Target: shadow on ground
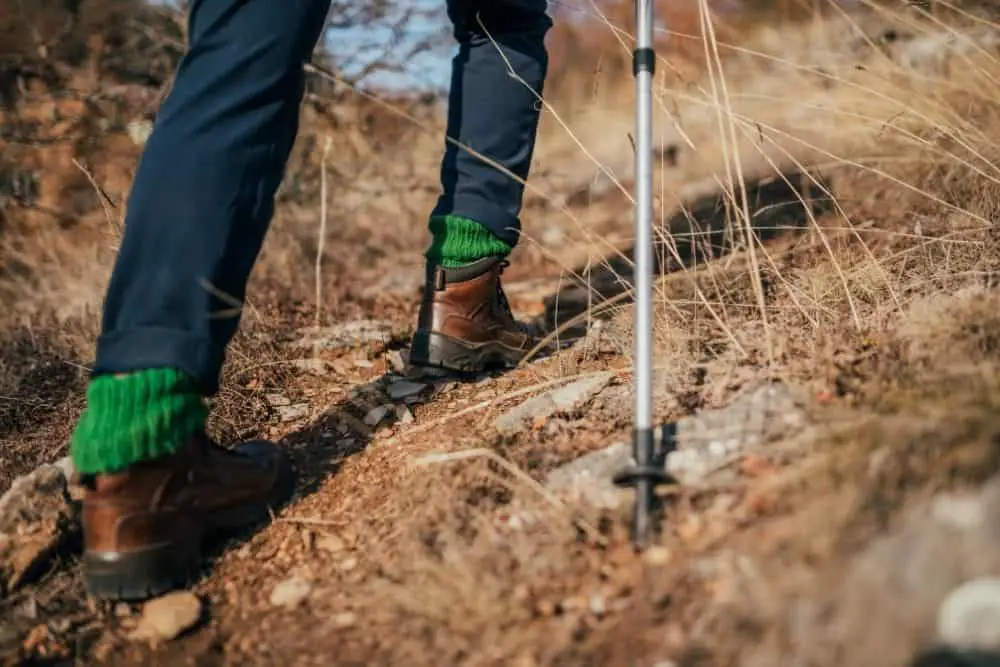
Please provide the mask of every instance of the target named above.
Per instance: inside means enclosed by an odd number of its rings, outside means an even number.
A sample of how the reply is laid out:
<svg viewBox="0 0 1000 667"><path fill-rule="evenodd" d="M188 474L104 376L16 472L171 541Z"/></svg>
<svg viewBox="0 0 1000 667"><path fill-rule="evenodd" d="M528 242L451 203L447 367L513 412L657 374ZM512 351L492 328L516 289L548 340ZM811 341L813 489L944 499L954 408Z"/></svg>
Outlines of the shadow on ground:
<svg viewBox="0 0 1000 667"><path fill-rule="evenodd" d="M660 234L654 246L654 270L660 276L688 268L692 268L730 253L736 246L728 221L733 220L734 203L723 191L717 191L710 194L699 196L681 206L664 225L669 234ZM573 278L555 294L545 299L545 312L534 325L548 334L560 329L560 340L570 344L586 332L586 321L578 317L591 310L594 318L606 317L611 309L599 307L603 303L621 305L629 300L634 278L633 266L634 248L630 248L595 265L575 267ZM747 202L754 230L760 241L765 243L807 229L810 219L832 211L834 206L830 186L814 174L794 171L747 182ZM742 202L741 193L737 193L737 206Z"/></svg>
<svg viewBox="0 0 1000 667"><path fill-rule="evenodd" d="M984 651L962 651L946 648L934 648L921 654L911 663L910 667L1000 667L1000 652Z"/></svg>
<svg viewBox="0 0 1000 667"><path fill-rule="evenodd" d="M405 418L406 413L417 407L434 402L445 389L458 383L474 383L488 377L503 374L500 370L465 375L431 371L426 372L410 369L405 376L386 374L351 388L347 397L333 405L319 417L303 428L289 435L285 441L295 459L298 470L298 493L301 498L315 493L325 481L337 474L347 459L364 451L372 441L378 429L389 428ZM402 399L389 395L389 388L395 382L424 386L422 390ZM365 419L378 411L384 411L376 426Z"/></svg>

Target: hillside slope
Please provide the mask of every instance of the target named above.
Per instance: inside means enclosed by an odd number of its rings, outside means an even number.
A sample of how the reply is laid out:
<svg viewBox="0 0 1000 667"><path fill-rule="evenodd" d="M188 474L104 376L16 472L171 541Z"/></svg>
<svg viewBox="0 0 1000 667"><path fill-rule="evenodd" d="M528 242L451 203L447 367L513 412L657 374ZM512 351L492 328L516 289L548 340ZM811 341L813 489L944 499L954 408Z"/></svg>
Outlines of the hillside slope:
<svg viewBox="0 0 1000 667"><path fill-rule="evenodd" d="M788 27L749 26L738 44L707 44L707 61L662 77L658 89L657 416L678 423L682 455L671 460L684 482L664 490L665 513L659 546L635 555L627 539L628 496L607 488L608 470L630 430L630 94L625 84L596 79L591 100L549 106L524 216L527 237L508 274L513 309L546 325L561 349L507 374L466 382L411 373L404 360L419 293L425 215L433 200L440 139L436 109L416 104L313 105L250 296L210 426L225 442L259 435L278 439L294 453L302 477L295 502L258 533L220 546L212 568L173 611L194 604L189 630L174 640L149 641L151 607L97 607L86 600L78 577L71 503L55 482L25 504L54 514L21 521L60 547L30 582L0 599L0 659L11 664L488 665L908 665L943 637L955 648L1000 650L998 637L976 640L968 623L938 625L942 602L961 583L1000 574L998 347L1000 328L996 220L1000 198L1000 26L970 15L941 19L871 10ZM21 234L4 236L5 342L0 364L0 483L59 458L78 410L103 282L111 260L134 146L125 126L100 143L122 142L122 152L76 168L99 198L65 227L19 218ZM319 183L327 174L330 234L319 241ZM567 386L559 406L530 399ZM964 664L928 654L920 664Z"/></svg>

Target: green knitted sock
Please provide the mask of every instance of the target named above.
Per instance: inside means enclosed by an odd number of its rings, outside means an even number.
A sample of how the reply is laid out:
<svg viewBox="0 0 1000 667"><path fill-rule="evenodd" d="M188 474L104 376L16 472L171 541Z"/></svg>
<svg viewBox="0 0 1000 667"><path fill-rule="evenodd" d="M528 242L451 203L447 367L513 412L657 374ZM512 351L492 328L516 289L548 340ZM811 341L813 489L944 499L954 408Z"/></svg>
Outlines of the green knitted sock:
<svg viewBox="0 0 1000 667"><path fill-rule="evenodd" d="M99 376L91 380L87 392L87 407L80 419L72 438L71 449L75 469L82 474L104 474L119 471L130 465L170 454L178 450L194 434L204 426L208 409L194 382L186 375L174 369L153 369L128 374Z"/></svg>
<svg viewBox="0 0 1000 667"><path fill-rule="evenodd" d="M457 267L489 257L499 256L504 257L511 253L512 247L500 239L480 223L459 216L448 215L431 217L429 228L433 238L432 242L425 255L429 262L448 268Z"/></svg>

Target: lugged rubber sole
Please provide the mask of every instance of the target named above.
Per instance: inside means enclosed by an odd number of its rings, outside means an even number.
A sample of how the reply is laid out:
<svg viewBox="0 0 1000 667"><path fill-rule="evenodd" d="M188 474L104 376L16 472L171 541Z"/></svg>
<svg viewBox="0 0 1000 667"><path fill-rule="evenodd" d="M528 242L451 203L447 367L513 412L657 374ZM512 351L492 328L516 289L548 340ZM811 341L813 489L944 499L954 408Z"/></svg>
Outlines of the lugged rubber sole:
<svg viewBox="0 0 1000 667"><path fill-rule="evenodd" d="M410 354L410 363L415 366L436 368L465 373L476 373L499 368L513 368L525 357L525 350L508 346L496 340L480 344L466 342L440 333L423 330L418 330L413 337Z"/></svg>
<svg viewBox="0 0 1000 667"><path fill-rule="evenodd" d="M84 585L90 595L98 599L110 601L142 601L188 586L201 569L206 541L251 528L268 520L272 514L291 498L295 484L295 471L289 459L283 459L288 463L281 472L270 497L265 501L235 508L211 517L202 534L185 536L183 539L126 552L103 552L85 551L82 562Z"/></svg>
<svg viewBox="0 0 1000 667"><path fill-rule="evenodd" d="M138 601L158 596L187 585L200 564L202 539L198 538L160 545L140 550L118 553L86 552L83 558L84 581L88 593L98 599L114 601Z"/></svg>

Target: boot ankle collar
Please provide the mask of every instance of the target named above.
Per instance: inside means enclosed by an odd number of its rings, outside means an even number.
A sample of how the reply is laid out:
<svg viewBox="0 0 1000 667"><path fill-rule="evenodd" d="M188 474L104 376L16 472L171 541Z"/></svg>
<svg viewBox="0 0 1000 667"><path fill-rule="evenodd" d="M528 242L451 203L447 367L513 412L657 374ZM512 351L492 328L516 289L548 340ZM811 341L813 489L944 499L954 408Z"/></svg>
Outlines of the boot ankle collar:
<svg viewBox="0 0 1000 667"><path fill-rule="evenodd" d="M479 277L498 267L507 266L507 260L502 257L487 257L460 267L442 267L438 265L429 266L430 281L438 291L445 289L448 284L453 283L465 282Z"/></svg>

